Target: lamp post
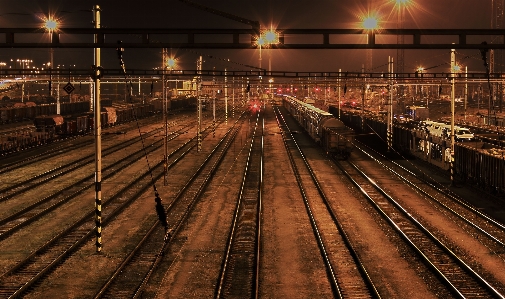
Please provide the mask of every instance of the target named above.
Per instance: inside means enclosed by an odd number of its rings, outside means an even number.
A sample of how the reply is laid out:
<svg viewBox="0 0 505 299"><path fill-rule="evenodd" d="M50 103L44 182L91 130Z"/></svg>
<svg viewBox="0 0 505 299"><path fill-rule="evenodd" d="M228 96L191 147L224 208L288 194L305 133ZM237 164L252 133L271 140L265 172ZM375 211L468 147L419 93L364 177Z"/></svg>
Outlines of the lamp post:
<svg viewBox="0 0 505 299"><path fill-rule="evenodd" d="M257 39L257 43L259 47L259 65L260 71L262 68L262 48L266 43L266 41L263 36L261 36Z"/></svg>
<svg viewBox="0 0 505 299"><path fill-rule="evenodd" d="M53 35L54 33L57 29L58 24L56 20L54 20L52 16L48 16L50 17L46 19L44 27L48 30L50 37L50 42L52 45L53 41ZM53 54L54 50L52 46L50 49L50 85L51 87L52 75L52 71L54 63L54 58L53 60L54 52ZM57 109L56 113L60 115L60 107L59 94L57 94ZM50 96L54 95L53 94L53 90L50 86Z"/></svg>
<svg viewBox="0 0 505 299"><path fill-rule="evenodd" d="M165 84L165 69L169 69L171 75L171 73L176 64L175 59L171 57L167 59L167 49L163 47L162 58L162 69L163 73L162 84L163 89L162 93L163 101L163 114L165 131L164 138L164 185L167 186L168 184L168 141L168 98L167 87ZM171 77L169 74L169 82ZM168 88L170 87L170 83L168 86Z"/></svg>
<svg viewBox="0 0 505 299"><path fill-rule="evenodd" d="M279 43L279 36L277 32L276 32L272 29L271 29L263 33L264 38L269 49L268 52L268 60L269 58L268 64L269 62L268 67L269 75L271 76L271 49L270 51L271 45ZM272 77L269 80L270 83L269 88L270 97L273 98L271 81L273 81Z"/></svg>
<svg viewBox="0 0 505 299"><path fill-rule="evenodd" d="M419 76L421 81L420 88L420 96L422 99L423 93L423 89L422 80L424 68L421 66L419 66L416 70L416 72ZM427 109L428 107L428 99L427 97L426 104ZM416 92L417 94L417 89Z"/></svg>
<svg viewBox="0 0 505 299"><path fill-rule="evenodd" d="M377 16L376 14L372 14L367 16L363 19L362 27L367 31L367 44L374 44L375 42L374 31L378 29L379 25L379 21ZM372 67L372 49L367 49L366 62L365 66L367 71L371 71Z"/></svg>
<svg viewBox="0 0 505 299"><path fill-rule="evenodd" d="M262 48L264 47L269 48L270 45L278 43L278 35L274 30L270 29L270 30L262 32L260 35L257 40L257 44L259 47L259 66L261 72L262 70ZM271 71L271 55L270 51L268 52L269 56L269 64L268 68L269 74ZM262 90L262 75L260 75L260 80L259 84L260 86L260 90Z"/></svg>
<svg viewBox="0 0 505 299"><path fill-rule="evenodd" d="M376 12L365 17L362 24L363 28L367 31L367 44L372 46L375 42L375 38L374 31L379 28L378 24L379 22ZM361 128L364 129L364 117L365 101L365 97L367 93L366 85L364 85L364 91L362 96L361 119ZM366 69L371 72L372 66L372 49L367 49L366 58Z"/></svg>

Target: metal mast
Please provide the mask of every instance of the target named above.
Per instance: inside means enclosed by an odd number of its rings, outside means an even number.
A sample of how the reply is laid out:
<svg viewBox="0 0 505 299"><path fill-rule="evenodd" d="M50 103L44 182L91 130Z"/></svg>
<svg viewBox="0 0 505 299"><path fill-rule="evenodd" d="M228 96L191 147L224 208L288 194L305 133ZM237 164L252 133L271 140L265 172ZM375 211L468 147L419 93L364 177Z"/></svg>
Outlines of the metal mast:
<svg viewBox="0 0 505 299"><path fill-rule="evenodd" d="M404 73L404 49L397 49L397 56L396 65L397 73L400 73L398 74ZM404 25L405 5L400 2L399 4L398 2L399 7L398 8L398 16L397 25L398 29L403 29ZM404 43L404 35L400 34L398 35L397 36L397 44L399 45L403 45ZM405 87L401 86L403 87L399 87L401 97L404 94L403 89Z"/></svg>
<svg viewBox="0 0 505 299"><path fill-rule="evenodd" d="M492 0L492 5L491 28L493 29L502 29L504 26L504 0ZM490 49L490 73L494 73L495 71L495 53L494 49ZM500 40L496 40L496 43L501 43L503 42L502 37L498 37L500 38ZM502 62L503 61L498 62L501 64Z"/></svg>
<svg viewBox="0 0 505 299"><path fill-rule="evenodd" d="M95 145L95 223L96 249L97 253L100 253L102 249L102 196L101 192L102 176L102 171L101 132L101 125L100 118L101 114L100 95L100 77L102 76L101 71L101 53L100 48L96 47L94 50L94 63L93 70L94 92L93 96L94 100L94 123ZM94 24L95 28L101 28L100 14L101 8L97 5L95 5L93 10L94 16ZM95 43L98 43L98 37L95 35Z"/></svg>
<svg viewBox="0 0 505 299"><path fill-rule="evenodd" d="M492 5L491 28L494 29L501 29L505 27L504 20L504 0L492 0ZM489 73L501 72L504 68L502 66L504 62L503 55L503 50L499 50L496 54L494 49L491 49L489 59ZM501 83L498 89L497 86L492 85L492 90L490 90L491 95L491 99L499 101L500 111L502 110L502 101L503 87ZM502 36L495 38L498 39L492 42L500 44L504 42ZM491 110L491 107L488 108Z"/></svg>

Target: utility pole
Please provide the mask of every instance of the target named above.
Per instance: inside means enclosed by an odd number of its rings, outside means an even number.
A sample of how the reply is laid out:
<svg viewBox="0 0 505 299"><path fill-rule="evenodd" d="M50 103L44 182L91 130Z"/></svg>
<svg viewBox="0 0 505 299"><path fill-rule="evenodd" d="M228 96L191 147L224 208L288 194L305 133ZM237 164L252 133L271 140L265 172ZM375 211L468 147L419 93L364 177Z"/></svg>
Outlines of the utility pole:
<svg viewBox="0 0 505 299"><path fill-rule="evenodd" d="M338 118L341 119L341 69L339 69L338 80Z"/></svg>
<svg viewBox="0 0 505 299"><path fill-rule="evenodd" d="M389 82L389 97L387 113L387 152L391 152L392 150L392 142L393 134L392 130L393 116L393 82L394 74L393 59L390 55L389 58L388 64Z"/></svg>
<svg viewBox="0 0 505 299"><path fill-rule="evenodd" d="M197 62L197 74L198 72L197 80L197 100L198 104L197 113L198 124L197 129L197 148L198 152L200 152L202 147L201 124L202 126L202 100L201 96L202 84L201 72L202 68L203 60L202 56L200 56Z"/></svg>
<svg viewBox="0 0 505 299"><path fill-rule="evenodd" d="M224 89L225 107L225 123L227 126L228 116L228 85L227 74L227 70L225 67L225 75L224 82L225 84Z"/></svg>
<svg viewBox="0 0 505 299"><path fill-rule="evenodd" d="M167 186L168 184L167 174L168 170L168 144L167 146L168 138L168 100L166 88L166 80L165 73L167 57L167 49L163 47L162 52L162 95L163 117L164 125L165 129L164 140L164 185Z"/></svg>
<svg viewBox="0 0 505 299"><path fill-rule="evenodd" d="M97 253L100 253L102 249L102 238L101 234L102 230L102 213L101 184L102 179L101 166L102 155L101 152L101 125L100 118L101 114L100 101L100 77L102 76L101 71L101 55L100 48L94 48L94 71L93 78L95 87L93 96L95 105L94 114L95 151L95 223L96 245L96 249ZM101 8L96 4L93 10L94 14L94 24L96 29L100 28L101 24L100 17ZM94 39L95 44L99 43L97 34L95 34Z"/></svg>
<svg viewBox="0 0 505 299"><path fill-rule="evenodd" d="M232 77L232 117L234 120L235 116L234 114L235 112L235 77Z"/></svg>
<svg viewBox="0 0 505 299"><path fill-rule="evenodd" d="M468 66L465 66L465 81L464 98L464 120L466 121L467 108L468 94Z"/></svg>
<svg viewBox="0 0 505 299"><path fill-rule="evenodd" d="M450 167L451 185L455 184L454 183L454 144L455 140L454 135L455 111L455 68L456 64L455 57L455 49L451 49L451 105L451 129L450 140L451 144L450 161Z"/></svg>

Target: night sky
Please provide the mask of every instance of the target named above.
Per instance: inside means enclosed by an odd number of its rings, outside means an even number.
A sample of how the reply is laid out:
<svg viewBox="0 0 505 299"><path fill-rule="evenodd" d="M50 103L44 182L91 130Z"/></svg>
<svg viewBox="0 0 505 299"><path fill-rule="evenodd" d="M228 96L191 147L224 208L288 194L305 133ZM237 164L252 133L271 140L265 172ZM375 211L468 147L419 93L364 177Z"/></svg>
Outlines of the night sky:
<svg viewBox="0 0 505 299"><path fill-rule="evenodd" d="M251 28L247 25L194 8L177 0L145 0L141 1L89 0L70 1L66 0L2 0L0 8L0 26L5 28L34 27L42 26L41 18L50 12L55 13L64 27L80 28L93 26L91 9L98 4L102 9L101 17L103 26L114 28ZM377 12L381 28L397 28L397 14L393 0L315 0L311 1L295 0L288 1L256 0L192 0L201 4L245 18L259 21L264 27L305 29L314 28L360 28L360 17L370 12ZM411 0L404 18L404 28L432 29L479 28L491 28L491 0ZM279 71L360 71L366 56L366 50L272 50L272 70ZM197 56L203 55L205 60L203 69L249 69L248 65L258 66L258 50L241 50L171 49L180 69L195 69ZM405 72L412 72L421 65L435 72L446 72L449 68L450 54L448 50L405 50ZM161 49L126 49L124 54L125 68L152 69L161 65ZM79 68L87 68L93 63L92 49L54 49L54 65L75 65ZM11 59L33 59L36 67L49 60L49 49L0 49L0 62L10 63ZM457 51L457 59L471 71L484 71L479 51L475 50ZM387 71L387 56L396 57L396 50L373 50L373 71ZM115 49L102 49L102 66L106 68L120 68ZM263 68L267 62L267 55L263 55Z"/></svg>

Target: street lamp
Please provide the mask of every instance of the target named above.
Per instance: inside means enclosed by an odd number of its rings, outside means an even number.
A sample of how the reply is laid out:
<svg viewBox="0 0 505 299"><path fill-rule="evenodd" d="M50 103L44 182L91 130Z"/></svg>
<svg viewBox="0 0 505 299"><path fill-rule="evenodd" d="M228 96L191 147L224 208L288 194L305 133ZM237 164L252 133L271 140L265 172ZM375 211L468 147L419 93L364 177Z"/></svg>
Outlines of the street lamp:
<svg viewBox="0 0 505 299"><path fill-rule="evenodd" d="M44 27L48 30L50 37L50 41L52 44L53 40L53 35L56 30L57 30L58 26L58 22L51 16L45 20ZM50 77L50 83L51 85L52 77L52 70L54 63L53 57L54 55L54 50L52 46L50 49L50 70L51 68ZM56 114L60 114L59 90L59 86L57 86L57 109ZM50 88L50 96L54 95L53 94L53 90L54 89Z"/></svg>
<svg viewBox="0 0 505 299"><path fill-rule="evenodd" d="M273 30L271 29L263 33L263 36L265 41L268 46L279 43L279 34ZM269 57L269 67L268 71L271 72L271 51L268 51Z"/></svg>
<svg viewBox="0 0 505 299"><path fill-rule="evenodd" d="M372 34L373 36L375 29L376 31L379 27L379 20L376 14L372 14L367 16L363 18L362 26L367 32L367 44L374 42L373 39ZM367 70L371 71L372 67L372 49L367 49L366 62L365 66L366 70Z"/></svg>
<svg viewBox="0 0 505 299"><path fill-rule="evenodd" d="M262 48L265 44L266 46L266 41L264 37L262 36L260 36L257 41L257 43L259 47L259 67L261 71L262 65Z"/></svg>
<svg viewBox="0 0 505 299"><path fill-rule="evenodd" d="M374 31L379 28L379 21L377 13L373 13L363 17L362 26L367 32L367 44L370 45L375 43ZM372 49L370 48L366 50L366 61L365 66L366 70L371 72L372 66ZM362 96L361 119L362 130L364 126L364 117L365 101L365 97L367 97L368 89L364 86L364 91Z"/></svg>
<svg viewBox="0 0 505 299"><path fill-rule="evenodd" d="M276 32L272 29L271 29L261 33L257 40L257 43L259 47L259 68L262 69L262 48L265 47L269 48L271 44L275 44L279 42L279 37L277 32ZM269 57L269 63L268 68L269 74L271 71L271 53L272 52L268 51ZM261 86L261 75L260 77L260 88Z"/></svg>

